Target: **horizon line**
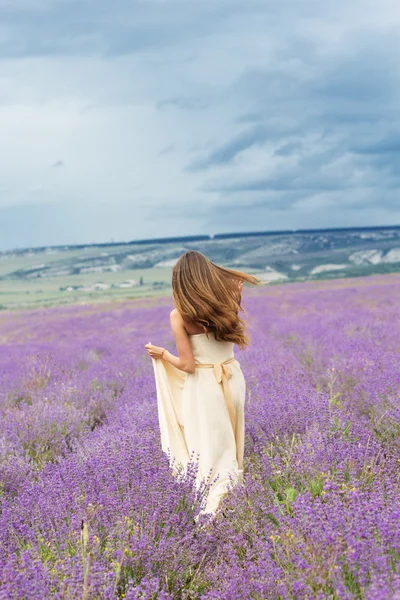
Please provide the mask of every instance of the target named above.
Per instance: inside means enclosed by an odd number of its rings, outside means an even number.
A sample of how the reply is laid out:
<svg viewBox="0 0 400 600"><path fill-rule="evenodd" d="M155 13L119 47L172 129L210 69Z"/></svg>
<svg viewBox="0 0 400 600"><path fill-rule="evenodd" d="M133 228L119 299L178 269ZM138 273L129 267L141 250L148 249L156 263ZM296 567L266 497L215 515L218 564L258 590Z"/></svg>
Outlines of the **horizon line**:
<svg viewBox="0 0 400 600"><path fill-rule="evenodd" d="M256 237L280 235L307 234L318 233L362 231L400 229L400 225L379 225L377 226L359 226L320 228L274 230L236 232L213 234L203 234L183 236L176 236L157 238L147 238L129 241L88 243L76 244L63 244L39 246L21 247L0 251L0 254L20 253L30 251L40 252L47 250L56 249L61 250L80 249L90 247L107 247L154 244L163 244L179 242L202 241L211 241L217 239L228 239L238 237Z"/></svg>

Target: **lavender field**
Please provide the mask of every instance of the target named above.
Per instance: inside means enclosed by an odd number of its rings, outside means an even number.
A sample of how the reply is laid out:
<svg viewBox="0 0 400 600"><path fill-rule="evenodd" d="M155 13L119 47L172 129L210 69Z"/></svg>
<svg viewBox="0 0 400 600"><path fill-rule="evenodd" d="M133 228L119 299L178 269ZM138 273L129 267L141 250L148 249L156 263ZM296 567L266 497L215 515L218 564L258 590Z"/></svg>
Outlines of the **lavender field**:
<svg viewBox="0 0 400 600"><path fill-rule="evenodd" d="M148 341L174 349L168 318L173 299L154 298L114 303L0 313L0 599L206 599L400 599L400 275L380 275L367 278L289 284L244 291L244 306L248 315L253 346L244 352L235 351L247 381L245 471L244 484L234 489L224 501L225 511L203 528L194 520L200 508L201 494L193 491L194 463L186 481L175 480L170 474L167 457L161 452L152 364L143 347Z"/></svg>

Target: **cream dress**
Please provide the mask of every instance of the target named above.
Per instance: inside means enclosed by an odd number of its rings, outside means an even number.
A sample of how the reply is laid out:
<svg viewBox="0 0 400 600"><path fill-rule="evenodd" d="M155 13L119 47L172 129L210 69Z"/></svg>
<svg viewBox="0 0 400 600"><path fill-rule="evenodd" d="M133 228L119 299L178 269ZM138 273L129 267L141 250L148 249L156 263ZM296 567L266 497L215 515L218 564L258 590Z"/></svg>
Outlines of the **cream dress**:
<svg viewBox="0 0 400 600"><path fill-rule="evenodd" d="M171 467L175 470L180 463L185 471L190 459L198 460L199 467L196 483L198 487L204 478L210 483L218 476L218 480L211 485L206 503L201 512L214 514L222 498L233 484L243 482L244 427L244 408L246 387L245 380L238 361L234 357L234 343L215 340L213 332L190 335L196 366L195 372L191 374L185 373L162 359L152 359L156 383L158 411L162 450L169 455Z"/></svg>

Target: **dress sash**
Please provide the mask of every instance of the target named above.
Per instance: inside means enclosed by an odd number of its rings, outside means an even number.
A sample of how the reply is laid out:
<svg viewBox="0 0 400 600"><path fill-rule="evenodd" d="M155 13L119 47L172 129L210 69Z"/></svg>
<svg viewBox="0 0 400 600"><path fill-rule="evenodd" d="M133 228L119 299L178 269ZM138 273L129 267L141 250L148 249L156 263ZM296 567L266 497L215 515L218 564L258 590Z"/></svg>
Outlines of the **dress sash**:
<svg viewBox="0 0 400 600"><path fill-rule="evenodd" d="M226 405L230 419L235 439L236 441L236 422L237 418L236 411L233 401L229 380L232 376L232 372L229 364L235 362L235 357L232 357L221 363L209 364L196 364L195 368L213 368L217 383L221 384Z"/></svg>

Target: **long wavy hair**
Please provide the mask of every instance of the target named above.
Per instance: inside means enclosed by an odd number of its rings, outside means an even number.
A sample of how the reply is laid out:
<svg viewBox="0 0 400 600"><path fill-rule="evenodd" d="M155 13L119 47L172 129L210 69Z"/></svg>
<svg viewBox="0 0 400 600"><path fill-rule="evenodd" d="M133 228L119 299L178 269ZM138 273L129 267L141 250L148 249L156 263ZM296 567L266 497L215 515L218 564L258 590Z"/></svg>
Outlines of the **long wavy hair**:
<svg viewBox="0 0 400 600"><path fill-rule="evenodd" d="M239 287L240 280L256 286L261 283L255 276L239 271L222 267L209 260L200 252L191 250L182 255L178 260L173 270L172 277L172 286L174 302L177 309L185 322L195 324L202 328L205 333L213 332L216 340L233 342L243 349L248 345L250 341L246 329L246 322L239 315L240 310L245 312L241 305L241 293Z"/></svg>

